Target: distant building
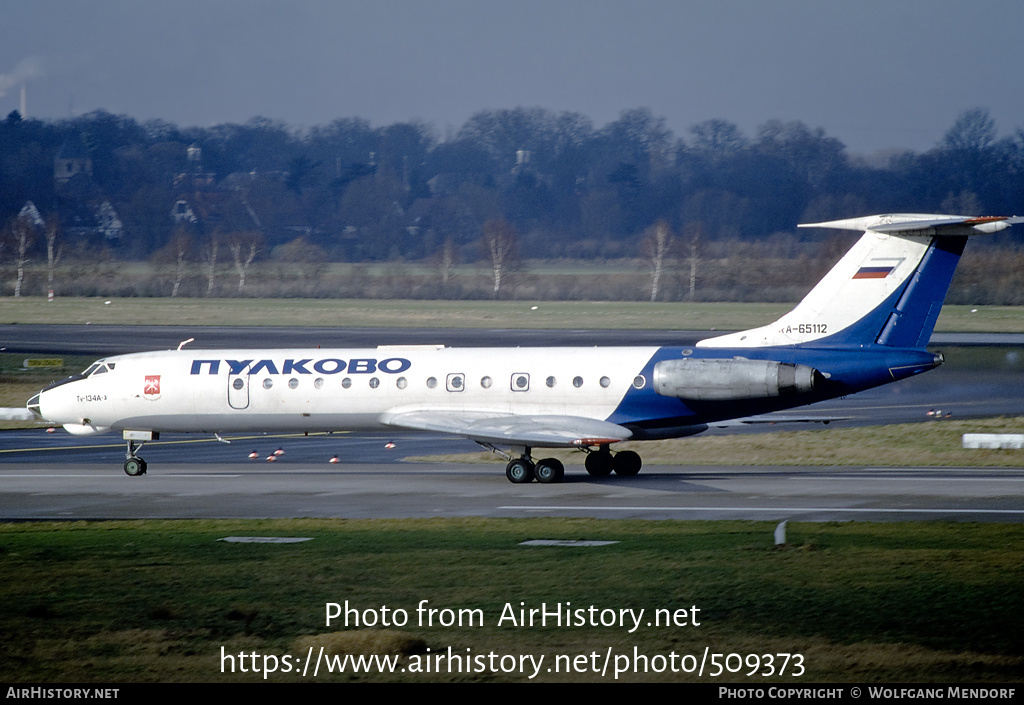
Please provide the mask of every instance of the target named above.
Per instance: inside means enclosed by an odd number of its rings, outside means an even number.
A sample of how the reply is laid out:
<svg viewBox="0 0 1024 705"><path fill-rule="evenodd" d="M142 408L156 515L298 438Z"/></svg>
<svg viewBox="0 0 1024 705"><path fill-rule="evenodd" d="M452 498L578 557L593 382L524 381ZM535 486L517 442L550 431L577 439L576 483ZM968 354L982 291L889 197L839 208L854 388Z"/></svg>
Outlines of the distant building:
<svg viewBox="0 0 1024 705"><path fill-rule="evenodd" d="M108 241L116 241L120 239L123 229L123 224L118 215L109 201L105 200L93 208L97 232L101 233Z"/></svg>
<svg viewBox="0 0 1024 705"><path fill-rule="evenodd" d="M80 135L76 133L67 138L58 152L54 162L54 178L58 187L66 185L70 180L79 175L84 175L91 178L93 173L93 163L90 155Z"/></svg>
<svg viewBox="0 0 1024 705"><path fill-rule="evenodd" d="M175 224L187 223L194 224L198 221L195 214L187 201L183 199L178 199L171 210L171 218Z"/></svg>
<svg viewBox="0 0 1024 705"><path fill-rule="evenodd" d="M61 208L60 217L65 234L74 238L91 238L102 237L108 244L116 244L120 239L123 233L123 223L109 200L104 198L88 202L76 201L78 202L66 201Z"/></svg>
<svg viewBox="0 0 1024 705"><path fill-rule="evenodd" d="M193 143L186 149L187 171L178 174L174 177L173 186L177 189L205 189L213 186L215 179L215 174L204 169L202 149L197 143Z"/></svg>

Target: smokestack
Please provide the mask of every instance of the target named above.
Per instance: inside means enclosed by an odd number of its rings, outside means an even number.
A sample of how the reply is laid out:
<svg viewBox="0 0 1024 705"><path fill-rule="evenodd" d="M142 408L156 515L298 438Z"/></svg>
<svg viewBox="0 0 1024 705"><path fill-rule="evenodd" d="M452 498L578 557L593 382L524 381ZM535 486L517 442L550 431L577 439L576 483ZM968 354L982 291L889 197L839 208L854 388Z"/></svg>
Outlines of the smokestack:
<svg viewBox="0 0 1024 705"><path fill-rule="evenodd" d="M20 114L22 119L27 119L27 99L26 88L24 83L21 88L20 101Z"/></svg>

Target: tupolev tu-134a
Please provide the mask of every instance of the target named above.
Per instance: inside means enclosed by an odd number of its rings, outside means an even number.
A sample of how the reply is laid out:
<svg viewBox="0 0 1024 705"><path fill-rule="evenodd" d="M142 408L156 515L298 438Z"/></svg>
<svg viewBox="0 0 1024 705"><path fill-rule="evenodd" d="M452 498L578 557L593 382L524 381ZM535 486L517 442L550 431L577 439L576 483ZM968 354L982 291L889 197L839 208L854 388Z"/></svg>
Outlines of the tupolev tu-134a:
<svg viewBox="0 0 1024 705"><path fill-rule="evenodd" d="M575 448L586 453L585 468L593 476L638 474L642 458L631 449L612 453L615 442L687 437L707 430L709 424L787 409L850 394L916 375L941 365L942 356L925 350L968 236L997 232L1024 218L889 214L802 225L864 231L862 237L794 309L770 325L702 340L693 346L514 348L452 348L441 346L385 346L368 349L175 350L122 355L100 359L82 373L49 385L27 403L30 411L76 435L121 431L128 446L123 470L132 477L146 474L147 465L137 452L145 442L170 432L209 432L395 430L450 434L469 438L507 458L506 476L514 483L561 481L565 468L556 458L533 460L537 448Z"/></svg>

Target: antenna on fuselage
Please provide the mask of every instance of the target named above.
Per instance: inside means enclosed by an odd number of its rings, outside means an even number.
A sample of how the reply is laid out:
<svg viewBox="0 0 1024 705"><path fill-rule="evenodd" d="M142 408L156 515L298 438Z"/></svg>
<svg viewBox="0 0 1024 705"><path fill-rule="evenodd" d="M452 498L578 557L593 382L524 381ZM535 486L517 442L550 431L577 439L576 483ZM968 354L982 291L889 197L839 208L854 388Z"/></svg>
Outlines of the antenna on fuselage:
<svg viewBox="0 0 1024 705"><path fill-rule="evenodd" d="M194 337L183 341L179 343L177 350L182 350L185 345L194 341Z"/></svg>

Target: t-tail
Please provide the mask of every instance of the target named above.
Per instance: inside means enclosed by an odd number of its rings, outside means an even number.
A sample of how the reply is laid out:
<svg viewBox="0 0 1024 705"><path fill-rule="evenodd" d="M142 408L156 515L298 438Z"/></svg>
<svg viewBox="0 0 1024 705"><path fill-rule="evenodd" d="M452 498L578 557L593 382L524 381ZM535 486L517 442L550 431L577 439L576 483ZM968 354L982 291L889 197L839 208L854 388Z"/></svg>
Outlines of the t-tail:
<svg viewBox="0 0 1024 705"><path fill-rule="evenodd" d="M851 348L876 345L897 348L923 349L929 341L949 286L968 237L995 232L1024 221L1024 217L975 217L928 214L888 214L801 225L805 227L863 230L864 234L856 244L794 309L772 324L701 341L698 346L710 348L732 348L798 346Z"/></svg>

